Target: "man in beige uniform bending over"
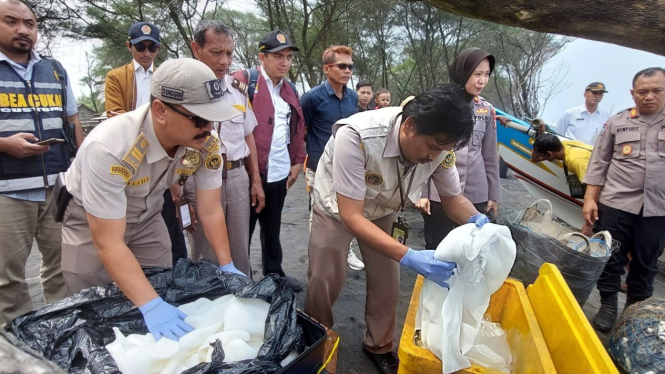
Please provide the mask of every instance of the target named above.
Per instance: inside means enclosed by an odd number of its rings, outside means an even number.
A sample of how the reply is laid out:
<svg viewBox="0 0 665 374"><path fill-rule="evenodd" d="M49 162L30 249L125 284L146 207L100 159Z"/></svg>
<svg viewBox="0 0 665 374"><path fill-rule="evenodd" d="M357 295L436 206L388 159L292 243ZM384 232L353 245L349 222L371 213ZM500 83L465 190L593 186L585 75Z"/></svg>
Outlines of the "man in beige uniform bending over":
<svg viewBox="0 0 665 374"><path fill-rule="evenodd" d="M332 309L345 283L348 245L353 237L357 238L366 267L367 280L366 319L367 329L363 340L364 350L384 373L396 373L398 360L391 352L399 287L399 263L447 288L446 282L456 265L434 259L434 251L416 251L404 245L409 233L402 216L407 200L417 201L423 184L431 176L439 192L444 209L451 218L458 223L473 222L480 226L489 221L462 195L451 149L465 145L472 135L474 126L472 109L463 99L450 89L423 92L403 107L396 107L360 113L339 121L333 127L333 135L327 144L318 165L314 186L314 205L309 247L309 280L305 304L305 312L331 328L334 322Z"/></svg>
<svg viewBox="0 0 665 374"><path fill-rule="evenodd" d="M98 126L85 140L73 164L66 173L66 186L72 197L63 216L63 248L62 263L68 294L72 294L84 288L104 285L112 280L141 311L149 331L158 339L163 335L175 340L192 329L184 320L185 315L159 297L142 272L142 267L171 267L172 261L168 232L161 215L164 191L173 184L183 185L187 178L195 179L199 214L206 237L214 249L222 270L242 274L233 266L220 197L222 174L218 171L222 165L219 140L212 131L212 121L225 121L241 114L223 100L220 82L211 69L201 62L191 59L167 60L154 74L150 89L152 100L134 111L111 118ZM186 215L182 215L183 226L187 226ZM188 207L184 206L179 211L189 212Z"/></svg>

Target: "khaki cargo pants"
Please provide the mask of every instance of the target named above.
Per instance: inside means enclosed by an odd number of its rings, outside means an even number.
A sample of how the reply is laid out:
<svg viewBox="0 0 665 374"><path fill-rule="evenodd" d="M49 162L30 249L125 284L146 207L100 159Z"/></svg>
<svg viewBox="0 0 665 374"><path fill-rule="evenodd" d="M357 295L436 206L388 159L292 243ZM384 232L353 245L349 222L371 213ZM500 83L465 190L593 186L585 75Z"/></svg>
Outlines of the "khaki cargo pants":
<svg viewBox="0 0 665 374"><path fill-rule="evenodd" d="M33 306L25 276L26 264L35 238L42 257L40 273L44 297L47 304L55 302L65 297L65 285L60 266L61 256L61 225L55 222L51 215L52 195L51 189L46 189L46 201L38 202L15 199L0 195L0 327L7 325L18 315L31 311Z"/></svg>

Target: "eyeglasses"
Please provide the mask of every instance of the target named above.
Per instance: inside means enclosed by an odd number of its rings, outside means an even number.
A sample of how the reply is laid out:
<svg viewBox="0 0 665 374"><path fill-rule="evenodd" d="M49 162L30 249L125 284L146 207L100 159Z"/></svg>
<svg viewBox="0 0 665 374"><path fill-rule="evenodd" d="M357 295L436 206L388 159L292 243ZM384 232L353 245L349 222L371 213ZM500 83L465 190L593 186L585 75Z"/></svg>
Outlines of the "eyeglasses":
<svg viewBox="0 0 665 374"><path fill-rule="evenodd" d="M163 104L182 116L186 117L193 121L196 128L202 128L208 125L211 121L209 121L200 117L196 116L192 116L184 113L173 106L167 103L162 101Z"/></svg>
<svg viewBox="0 0 665 374"><path fill-rule="evenodd" d="M336 66L341 70L343 71L347 69L347 68L351 71L353 71L355 67L354 64L338 63L332 63L330 64L325 64L325 66Z"/></svg>
<svg viewBox="0 0 665 374"><path fill-rule="evenodd" d="M146 48L147 48L150 53L154 53L158 51L159 46L158 45L153 43L148 45L146 45L142 43L136 43L138 44L133 44L133 45L137 52L144 52Z"/></svg>

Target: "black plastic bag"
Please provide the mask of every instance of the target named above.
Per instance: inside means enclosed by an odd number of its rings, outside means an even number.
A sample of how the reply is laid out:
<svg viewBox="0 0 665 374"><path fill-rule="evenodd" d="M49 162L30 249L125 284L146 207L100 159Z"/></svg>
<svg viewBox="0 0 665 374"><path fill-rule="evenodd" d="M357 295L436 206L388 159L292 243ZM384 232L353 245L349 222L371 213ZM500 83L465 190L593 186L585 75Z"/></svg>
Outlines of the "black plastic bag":
<svg viewBox="0 0 665 374"><path fill-rule="evenodd" d="M104 346L116 340L112 328L117 326L125 335L134 333L143 334L148 332L140 312L113 283L103 287L89 288L37 311L30 312L14 319L12 323L13 333L31 348L71 373L119 373L116 363ZM302 354L305 347L302 330L298 324L295 297L284 278L271 274L255 284L243 276L219 271L217 266L205 261L193 263L189 260L180 260L174 268L151 268L144 271L150 282L160 296L170 304L178 306L203 297L214 299L231 293L240 298L259 298L271 303L266 323L264 342L256 359L223 364L223 350L219 340L211 363L202 363L188 370L186 374L219 373L273 373L280 369L280 363L293 349Z"/></svg>

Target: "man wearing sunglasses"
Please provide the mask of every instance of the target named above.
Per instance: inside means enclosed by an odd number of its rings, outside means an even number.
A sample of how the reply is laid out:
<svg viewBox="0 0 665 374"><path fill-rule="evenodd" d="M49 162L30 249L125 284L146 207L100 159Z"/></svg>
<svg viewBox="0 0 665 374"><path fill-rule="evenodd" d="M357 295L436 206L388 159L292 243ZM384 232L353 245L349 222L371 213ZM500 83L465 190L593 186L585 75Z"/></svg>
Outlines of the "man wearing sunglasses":
<svg viewBox="0 0 665 374"><path fill-rule="evenodd" d="M145 277L142 268L172 266L172 261L167 229L160 214L164 190L175 184L184 185L187 179L195 179L199 219L223 271L243 274L234 267L228 241L225 219L220 200L222 180L220 142L212 130L214 122L222 122L242 114L223 100L221 86L213 71L202 62L191 59L166 60L155 74L151 83L151 102L131 112L114 117L102 123L85 139L74 162L65 174L66 186L71 198L63 215L62 264L68 295L93 286L102 286L112 281L141 311L148 329L157 340L162 336L176 340L193 328L184 322L185 315L162 300ZM183 204L179 209L183 226L194 221L187 219L189 208Z"/></svg>
<svg viewBox="0 0 665 374"><path fill-rule="evenodd" d="M160 42L160 35L159 30L155 25L145 22L136 22L130 27L126 44L128 49L132 56L132 62L112 70L107 74L105 86L105 104L108 117L131 111L148 102L150 95L150 84L155 68L153 63L159 50Z"/></svg>
<svg viewBox="0 0 665 374"><path fill-rule="evenodd" d="M314 205L311 199L315 178L318 163L324 148L331 136L333 125L341 119L349 117L357 112L358 94L347 86L354 69L352 58L352 48L345 46L331 46L323 52L322 60L324 73L327 77L326 81L304 94L301 100L301 105L305 118L307 149L308 158L306 167L306 176L310 191L310 204ZM349 247L347 262L349 267L354 270L360 270L364 269L364 264Z"/></svg>

